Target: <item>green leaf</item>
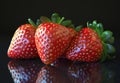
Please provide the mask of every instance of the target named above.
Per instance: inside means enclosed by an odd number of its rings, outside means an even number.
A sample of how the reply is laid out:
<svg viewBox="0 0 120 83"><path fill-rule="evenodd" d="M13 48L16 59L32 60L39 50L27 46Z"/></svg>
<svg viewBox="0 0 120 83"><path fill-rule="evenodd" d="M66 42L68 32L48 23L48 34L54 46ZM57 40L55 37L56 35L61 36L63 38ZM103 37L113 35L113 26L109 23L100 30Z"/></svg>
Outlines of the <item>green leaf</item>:
<svg viewBox="0 0 120 83"><path fill-rule="evenodd" d="M107 47L106 43L103 42L103 52L101 57L101 61L99 62L104 62L107 58Z"/></svg>
<svg viewBox="0 0 120 83"><path fill-rule="evenodd" d="M60 18L58 14L57 13L53 13L51 17L52 22L57 23L60 21Z"/></svg>
<svg viewBox="0 0 120 83"><path fill-rule="evenodd" d="M37 26L29 17L28 22L35 27L37 27Z"/></svg>
<svg viewBox="0 0 120 83"><path fill-rule="evenodd" d="M37 19L36 24L38 27L41 23L40 19Z"/></svg>
<svg viewBox="0 0 120 83"><path fill-rule="evenodd" d="M100 23L95 26L99 29L99 35L101 35L103 31L103 25Z"/></svg>
<svg viewBox="0 0 120 83"><path fill-rule="evenodd" d="M61 24L67 27L70 25L71 25L72 21L70 20L66 20L61 23Z"/></svg>
<svg viewBox="0 0 120 83"><path fill-rule="evenodd" d="M97 27L97 21L95 19L92 23L92 28L95 30L97 30L95 31L99 33Z"/></svg>
<svg viewBox="0 0 120 83"><path fill-rule="evenodd" d="M95 26L97 25L97 21L95 19L92 24Z"/></svg>
<svg viewBox="0 0 120 83"><path fill-rule="evenodd" d="M95 28L95 30L98 34L100 37L100 33L101 33L99 29L99 28L94 26Z"/></svg>
<svg viewBox="0 0 120 83"><path fill-rule="evenodd" d="M111 36L112 38L113 33L110 31L104 31L101 36L103 41L105 42L109 40L110 40Z"/></svg>
<svg viewBox="0 0 120 83"><path fill-rule="evenodd" d="M56 23L61 24L65 18L63 17Z"/></svg>
<svg viewBox="0 0 120 83"><path fill-rule="evenodd" d="M111 54L115 52L115 47L114 49L113 45L109 44L105 44L107 45L107 53Z"/></svg>
<svg viewBox="0 0 120 83"><path fill-rule="evenodd" d="M48 17L42 16L40 18L41 23L42 22L51 22L51 21Z"/></svg>
<svg viewBox="0 0 120 83"><path fill-rule="evenodd" d="M84 26L81 25L77 26L75 29L78 33L82 28Z"/></svg>
<svg viewBox="0 0 120 83"><path fill-rule="evenodd" d="M72 28L74 29L76 27L72 24L67 27Z"/></svg>
<svg viewBox="0 0 120 83"><path fill-rule="evenodd" d="M113 35L109 40L105 41L108 43L113 44L115 39L114 39Z"/></svg>
<svg viewBox="0 0 120 83"><path fill-rule="evenodd" d="M93 25L91 23L87 22L87 27L92 28L93 28Z"/></svg>
<svg viewBox="0 0 120 83"><path fill-rule="evenodd" d="M97 22L95 20L91 23L87 22L87 27L94 29L92 30L96 30L96 28Z"/></svg>

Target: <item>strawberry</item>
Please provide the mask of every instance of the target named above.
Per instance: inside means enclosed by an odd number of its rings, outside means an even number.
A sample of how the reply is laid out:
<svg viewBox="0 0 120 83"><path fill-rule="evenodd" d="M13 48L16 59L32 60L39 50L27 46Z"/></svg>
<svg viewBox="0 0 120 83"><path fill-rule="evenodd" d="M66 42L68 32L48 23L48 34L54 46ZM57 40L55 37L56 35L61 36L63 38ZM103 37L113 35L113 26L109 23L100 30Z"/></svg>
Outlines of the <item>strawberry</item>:
<svg viewBox="0 0 120 83"><path fill-rule="evenodd" d="M37 76L42 65L38 63L41 61L35 60L28 60L30 61L26 60L13 60L8 63L8 68L12 77L14 81L14 83L35 83L35 82L37 78Z"/></svg>
<svg viewBox="0 0 120 83"><path fill-rule="evenodd" d="M89 23L88 22L87 27L81 29L77 34L72 41L70 46L69 47L66 52L66 57L71 60L76 61L91 62L100 60L103 61L107 58L111 58L110 54L114 53L115 49L112 45L111 45L114 41L113 42L114 38L111 31L103 31L103 27L101 23L98 23L98 25L96 21L93 21L93 23Z"/></svg>
<svg viewBox="0 0 120 83"><path fill-rule="evenodd" d="M67 28L69 31L71 40L70 41L71 44L71 41L73 38L77 33L77 31L75 29L71 28ZM60 58L66 58L65 55L67 49L68 49L69 45L68 46L66 49L64 53Z"/></svg>
<svg viewBox="0 0 120 83"><path fill-rule="evenodd" d="M60 24L64 26L69 30L71 38L71 39L76 35L77 31L77 29L81 28L81 26L76 27L78 28L73 27L75 26L73 25L71 20L66 20L64 21Z"/></svg>
<svg viewBox="0 0 120 83"><path fill-rule="evenodd" d="M63 25L53 23L51 22L46 22L48 23L43 23L39 25L36 31L35 36L35 41L38 52L39 55L43 63L47 64L51 64L53 62L59 57L63 54L70 41L70 38L68 29L65 28L67 27L61 26Z"/></svg>
<svg viewBox="0 0 120 83"><path fill-rule="evenodd" d="M71 28L66 28L69 30L71 38L72 38L77 34L76 30Z"/></svg>
<svg viewBox="0 0 120 83"><path fill-rule="evenodd" d="M35 41L38 53L41 60L44 64L50 64L52 63L58 58L62 55L68 46L71 40L72 36L71 36L69 31L66 27L61 24L61 23L66 24L71 24L71 23L67 21L63 21L64 17L61 18L57 15L59 14L53 14L51 18L51 21L49 18L42 16L40 19L42 23L39 25L36 31L35 36Z"/></svg>
<svg viewBox="0 0 120 83"><path fill-rule="evenodd" d="M64 74L63 72L62 72L58 69L54 67L50 66L47 65L47 66L42 67L40 71L39 72L36 82L37 83L70 83L70 82Z"/></svg>
<svg viewBox="0 0 120 83"><path fill-rule="evenodd" d="M70 79L71 83L102 83L102 70L99 63L72 63L74 64L70 66L67 73L69 74L67 74L69 79Z"/></svg>
<svg viewBox="0 0 120 83"><path fill-rule="evenodd" d="M36 29L36 25L34 23L31 19L28 19L28 20L30 24L24 24L18 27L18 28L15 32L9 47L8 50L7 55L8 53L8 57L16 59L27 59L34 58L38 57L37 48L36 50L35 42L35 38L34 37Z"/></svg>

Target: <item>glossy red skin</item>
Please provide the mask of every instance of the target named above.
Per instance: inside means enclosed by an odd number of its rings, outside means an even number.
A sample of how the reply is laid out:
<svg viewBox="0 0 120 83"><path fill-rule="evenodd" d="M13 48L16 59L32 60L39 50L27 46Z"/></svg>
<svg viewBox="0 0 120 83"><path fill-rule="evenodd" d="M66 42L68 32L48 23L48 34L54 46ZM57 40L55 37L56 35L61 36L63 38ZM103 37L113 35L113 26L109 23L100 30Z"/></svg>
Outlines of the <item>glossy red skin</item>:
<svg viewBox="0 0 120 83"><path fill-rule="evenodd" d="M101 54L103 50L103 48L101 40L97 33L93 30L89 28L83 28L82 30L78 32L74 39L72 40L71 44L66 53L66 57L71 60L76 61L91 62L99 60L101 56Z"/></svg>
<svg viewBox="0 0 120 83"><path fill-rule="evenodd" d="M77 33L74 29L70 28L66 28L69 30L71 37L72 39Z"/></svg>
<svg viewBox="0 0 120 83"><path fill-rule="evenodd" d="M77 33L74 29L70 28L66 28L69 30L71 40L69 41L71 42L73 38L74 38ZM68 49L68 48L70 44L70 42L67 48L64 53L60 58L66 58L65 54L67 49Z"/></svg>
<svg viewBox="0 0 120 83"><path fill-rule="evenodd" d="M38 57L38 55L37 50L35 44L35 37L34 39L35 31L36 31L35 27L31 26L33 25L27 24L23 24L25 25L22 25L19 27L18 28L15 32L10 44L10 46L9 46L7 54L8 54L8 57L16 59L28 59Z"/></svg>
<svg viewBox="0 0 120 83"><path fill-rule="evenodd" d="M70 37L69 34L70 34L67 28L61 25L49 22L45 23L44 23L38 26L38 27L35 34L35 41L39 56L40 56L41 60L44 64L51 64L53 62L64 53L65 50L68 46L70 41Z"/></svg>

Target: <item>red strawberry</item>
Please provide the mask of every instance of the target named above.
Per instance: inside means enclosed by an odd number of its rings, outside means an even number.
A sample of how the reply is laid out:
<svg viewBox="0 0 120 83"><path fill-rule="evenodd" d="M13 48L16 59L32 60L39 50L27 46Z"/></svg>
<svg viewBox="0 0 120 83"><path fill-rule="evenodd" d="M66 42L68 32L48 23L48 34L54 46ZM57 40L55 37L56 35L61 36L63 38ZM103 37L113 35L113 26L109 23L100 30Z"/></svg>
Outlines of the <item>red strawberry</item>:
<svg viewBox="0 0 120 83"><path fill-rule="evenodd" d="M67 28L59 24L54 23L50 22L46 22L41 24L40 24L37 29L35 35L35 41L38 52L39 55L43 63L47 64L51 64L53 62L64 53L65 50L68 46L71 39L69 35L69 32Z"/></svg>
<svg viewBox="0 0 120 83"><path fill-rule="evenodd" d="M104 58L111 57L107 54L109 53L113 53L115 50L113 46L111 45L109 41L111 40L112 37L113 39L112 32L110 31L103 31L103 28L101 23L97 24L96 20L95 22L94 20L92 24L88 24L88 26L80 30L72 41L71 44L66 53L66 57L71 60L80 61L86 62L97 61L101 59L103 61L106 59Z"/></svg>
<svg viewBox="0 0 120 83"><path fill-rule="evenodd" d="M69 31L72 39L77 33L76 30L75 30L71 28L67 28Z"/></svg>
<svg viewBox="0 0 120 83"><path fill-rule="evenodd" d="M67 28L69 31L71 40L70 39L70 43L71 41L75 35L77 34L76 30L72 28ZM65 55L67 48L68 50L69 44L64 53L60 58L66 58Z"/></svg>
<svg viewBox="0 0 120 83"><path fill-rule="evenodd" d="M70 20L66 20L64 21L60 24L64 26L69 30L71 38L73 38L76 34L78 32L76 32L79 27L80 29L80 26L77 27L77 30L72 23L72 21Z"/></svg>
<svg viewBox="0 0 120 83"><path fill-rule="evenodd" d="M35 83L35 82L37 78L37 76L42 65L38 63L40 62L37 60L28 60L30 61L26 60L25 61L23 60L13 60L8 63L8 68L14 81L14 83Z"/></svg>
<svg viewBox="0 0 120 83"><path fill-rule="evenodd" d="M36 29L35 38L36 45L37 47L38 53L43 63L47 64L51 64L53 62L62 55L69 45L70 42L73 36L74 33L75 35L75 31L72 30L65 27L65 26L69 27L73 27L73 25L70 20L67 20L63 21L64 19L64 17L61 18L57 13L53 13L50 20L49 18L48 18L44 16L41 16L40 21L43 22L39 25L37 31ZM72 34L70 32L71 30Z"/></svg>
<svg viewBox="0 0 120 83"><path fill-rule="evenodd" d="M36 31L35 27L30 24L23 24L25 25L21 25L15 32L11 42L7 53L10 58L21 59L25 59L34 58L38 56L35 44L35 37L34 39L35 31Z"/></svg>
<svg viewBox="0 0 120 83"><path fill-rule="evenodd" d="M54 67L50 66L47 65L47 66L42 67L39 73L37 78L36 83L70 83L70 82L64 74L63 72L62 72L58 69Z"/></svg>
<svg viewBox="0 0 120 83"><path fill-rule="evenodd" d="M102 83L102 70L99 63L83 63L85 64L81 63L83 64L75 63L73 65L69 67L68 72L68 76L71 82L72 83Z"/></svg>

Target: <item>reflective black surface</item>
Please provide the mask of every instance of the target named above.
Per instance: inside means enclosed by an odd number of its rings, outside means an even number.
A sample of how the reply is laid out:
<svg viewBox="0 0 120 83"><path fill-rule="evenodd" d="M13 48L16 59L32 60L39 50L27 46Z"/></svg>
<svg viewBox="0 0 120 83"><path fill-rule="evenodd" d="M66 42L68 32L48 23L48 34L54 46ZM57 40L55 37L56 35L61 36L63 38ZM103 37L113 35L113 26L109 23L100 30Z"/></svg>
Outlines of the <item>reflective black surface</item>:
<svg viewBox="0 0 120 83"><path fill-rule="evenodd" d="M4 82L5 83L51 83L49 82L54 83L119 83L120 79L120 66L119 51L119 45L118 47L116 43L115 45L117 50L115 54L117 55L116 59L104 62L105 63L98 63L100 62L93 63L89 63L75 62L69 61L65 59L60 59L58 60L54 63L48 66L43 64L40 60L39 58L35 59L27 60L15 60L8 58L6 52L7 54L7 49L11 38L8 36L4 36L6 35L0 37L3 38L1 46L5 47L3 48L5 49L1 49L2 53L1 57L0 58L0 83L2 83L3 80ZM116 42L117 43L119 42L119 38Z"/></svg>
<svg viewBox="0 0 120 83"><path fill-rule="evenodd" d="M117 6L120 6L118 2L120 0L76 0L78 1L72 0L28 0L13 0L15 1L7 0L0 0L0 83L12 83L16 82L16 83L21 81L23 83L41 83L39 82L46 83L51 83L49 82L56 83L120 83L120 33L119 29L120 27L119 23L120 21L119 17L120 17L119 11L119 7ZM114 34L115 38L115 42L116 52L114 55L116 55L116 59L115 60L107 61L103 63L74 63L70 61L64 60L57 61L51 66L47 66L42 63L39 58L34 60L35 59L31 60L24 61L14 60L7 57L7 50L10 42L15 30L22 24L27 23L27 20L30 16L34 21L42 15L49 16L55 12L59 12L60 16L64 16L68 19L72 19L74 24L77 25L81 24L86 25L86 21L98 20L98 21L103 23L105 28L106 29L110 29Z"/></svg>

